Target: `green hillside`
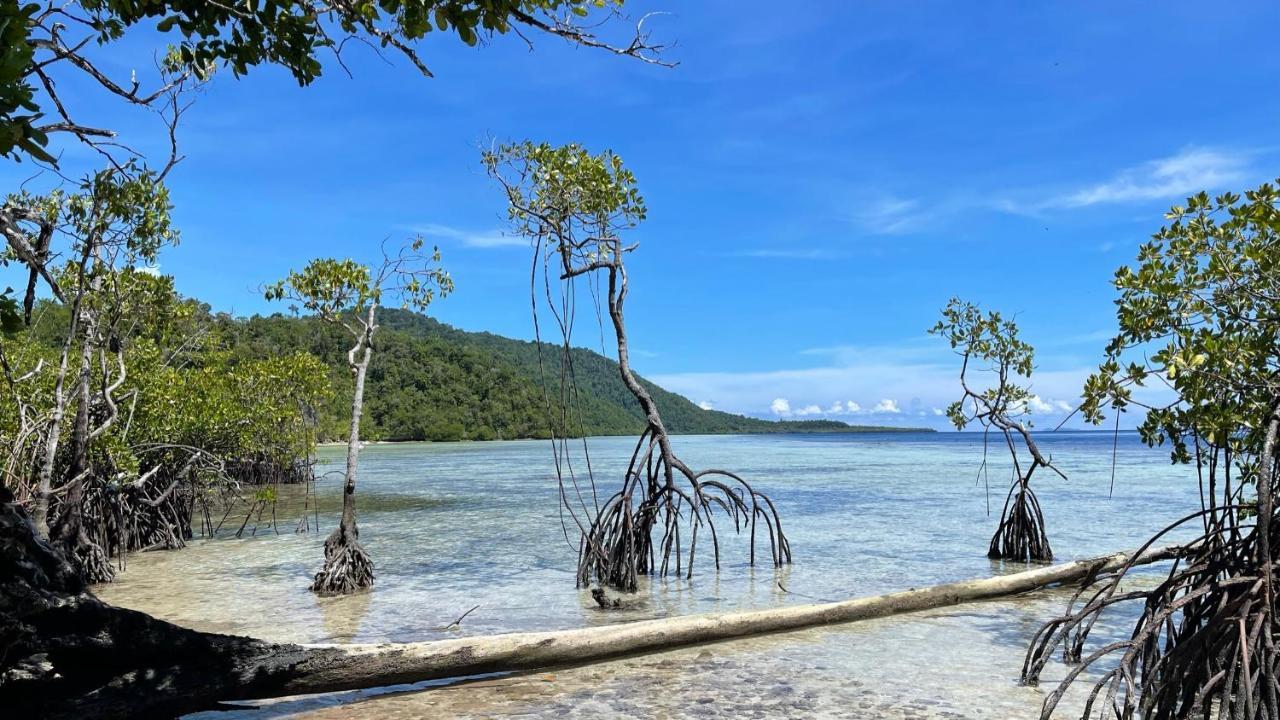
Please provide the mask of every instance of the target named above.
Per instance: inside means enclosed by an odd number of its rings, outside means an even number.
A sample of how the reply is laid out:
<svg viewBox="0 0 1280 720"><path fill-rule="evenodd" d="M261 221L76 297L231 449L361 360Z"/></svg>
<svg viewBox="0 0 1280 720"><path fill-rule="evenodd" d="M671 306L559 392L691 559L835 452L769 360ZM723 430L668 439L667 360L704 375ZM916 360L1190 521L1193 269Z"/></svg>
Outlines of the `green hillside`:
<svg viewBox="0 0 1280 720"><path fill-rule="evenodd" d="M382 314L366 397L366 436L386 440L474 440L548 437L550 427L541 378L545 376L552 407L559 407L560 348L544 344L540 363L537 344L486 333L465 332L416 313L387 309ZM349 342L342 330L311 319L274 315L242 319L219 316L219 332L233 354L247 359L299 351L311 352L329 366L335 393L332 401L318 412L322 438L342 438L352 382L344 358ZM575 348L569 356L578 392L570 404L573 411L566 424L573 434L606 435L635 434L643 429L642 415L620 379L616 362L586 349ZM644 381L660 408L669 430L680 434L911 431L903 428L854 426L832 420L769 421L700 408L690 400Z"/></svg>

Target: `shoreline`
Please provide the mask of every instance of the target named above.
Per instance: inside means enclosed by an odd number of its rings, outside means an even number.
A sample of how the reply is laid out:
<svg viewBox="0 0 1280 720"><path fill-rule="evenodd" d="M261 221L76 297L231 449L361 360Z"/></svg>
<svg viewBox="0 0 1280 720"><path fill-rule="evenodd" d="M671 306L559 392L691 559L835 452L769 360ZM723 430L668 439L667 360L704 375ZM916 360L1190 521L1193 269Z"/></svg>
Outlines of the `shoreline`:
<svg viewBox="0 0 1280 720"><path fill-rule="evenodd" d="M724 437L743 436L747 437L768 436L870 435L945 434L933 428L877 428L872 429L804 431L755 432L701 433L669 433L674 437ZM514 438L468 439L437 441L424 439L362 440L362 445L383 445L421 443L478 443L524 441L546 441L553 438L525 437ZM316 442L316 447L339 447L348 445L344 439ZM638 437L638 434L590 435L586 438ZM568 438L577 441L580 437Z"/></svg>

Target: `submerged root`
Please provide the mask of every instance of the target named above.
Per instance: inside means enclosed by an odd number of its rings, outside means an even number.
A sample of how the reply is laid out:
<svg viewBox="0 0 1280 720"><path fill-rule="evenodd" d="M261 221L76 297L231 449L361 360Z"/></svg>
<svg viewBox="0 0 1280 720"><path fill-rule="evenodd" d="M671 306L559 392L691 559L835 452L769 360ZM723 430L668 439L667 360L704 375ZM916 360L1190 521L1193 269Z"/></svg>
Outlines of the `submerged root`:
<svg viewBox="0 0 1280 720"><path fill-rule="evenodd" d="M1026 562L1046 562L1054 558L1047 536L1044 518L1038 500L1027 482L1015 481L1009 492L999 525L990 542L988 558Z"/></svg>
<svg viewBox="0 0 1280 720"><path fill-rule="evenodd" d="M699 534L709 535L714 566L720 570L720 546L716 523L717 515L732 523L735 534L750 533L750 564L756 564L757 532L768 537L770 560L775 568L791 562L791 550L773 501L734 473L722 470L692 471L665 448L665 434L648 430L642 435L631 460L621 489L609 498L584 533L580 546L577 582L583 588L595 582L631 593L637 589L639 576L681 574L691 578L698 550Z"/></svg>
<svg viewBox="0 0 1280 720"><path fill-rule="evenodd" d="M357 540L355 533L346 533L340 525L334 532L329 535L324 544L325 560L324 566L316 575L310 589L317 594L326 595L349 594L372 586L374 581L373 563L370 557Z"/></svg>

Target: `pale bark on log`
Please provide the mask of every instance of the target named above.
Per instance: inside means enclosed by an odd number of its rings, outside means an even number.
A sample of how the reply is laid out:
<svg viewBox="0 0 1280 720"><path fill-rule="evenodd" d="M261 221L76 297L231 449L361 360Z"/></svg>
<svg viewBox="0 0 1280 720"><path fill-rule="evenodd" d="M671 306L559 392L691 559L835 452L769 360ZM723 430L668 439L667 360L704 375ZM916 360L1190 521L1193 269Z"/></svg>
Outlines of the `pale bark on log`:
<svg viewBox="0 0 1280 720"><path fill-rule="evenodd" d="M503 634L423 643L307 646L325 652L296 666L297 674L280 688L285 695L357 689L503 671L523 671L602 660L612 657L664 650L731 639L890 616L1023 593L1056 584L1068 583L1125 566L1132 558L1125 552L993 577L945 584L843 601L714 614L691 615L570 630ZM1175 547L1145 553L1136 564L1146 564L1175 556Z"/></svg>

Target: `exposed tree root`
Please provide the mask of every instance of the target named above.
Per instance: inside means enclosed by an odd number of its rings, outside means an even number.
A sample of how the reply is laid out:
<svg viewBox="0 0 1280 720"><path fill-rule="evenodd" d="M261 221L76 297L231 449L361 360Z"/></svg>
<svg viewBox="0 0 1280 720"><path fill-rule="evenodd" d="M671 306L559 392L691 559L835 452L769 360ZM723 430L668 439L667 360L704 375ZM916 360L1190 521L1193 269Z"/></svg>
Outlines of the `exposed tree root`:
<svg viewBox="0 0 1280 720"><path fill-rule="evenodd" d="M325 562L321 570L317 573L311 586L312 591L322 595L333 595L350 593L373 586L374 581L373 562L359 542L356 534L348 534L341 525L326 538L324 545Z"/></svg>
<svg viewBox="0 0 1280 720"><path fill-rule="evenodd" d="M1092 717L1096 706L1099 716L1125 718L1222 718L1262 720L1280 719L1280 610L1274 589L1277 537L1271 498L1278 479L1272 461L1259 464L1259 500L1255 505L1240 498L1245 483L1232 484L1229 460L1225 477L1218 477L1219 451L1214 447L1200 469L1209 473L1208 507L1162 530L1151 543L1177 528L1200 523L1204 530L1158 586L1148 591L1125 590L1128 570L1144 557L1145 548L1129 563L1085 586L1070 603L1066 614L1043 627L1028 650L1022 676L1034 685L1053 653L1059 649L1065 662L1078 664L1046 699L1041 718L1050 718L1066 690L1089 669L1101 665L1107 668L1093 684L1082 718ZM1099 617L1117 605L1141 602L1143 609L1129 639L1105 645L1087 654L1084 646ZM1276 427L1273 423L1266 452L1274 454Z"/></svg>
<svg viewBox="0 0 1280 720"><path fill-rule="evenodd" d="M1046 533L1044 517L1037 498L1026 481L1015 481L1007 496L999 525L991 540L988 553L988 558L1012 560L1024 562L1052 560L1053 554Z"/></svg>
<svg viewBox="0 0 1280 720"><path fill-rule="evenodd" d="M720 568L720 550L714 515L718 509L732 520L735 532L750 531L750 563L756 563L756 534L758 529L767 534L771 561L775 567L791 561L790 547L774 504L739 476L724 470L693 471L666 449L666 438L649 428L642 434L633 454L621 489L606 501L583 537L578 566L578 586L588 586L593 580L623 590L636 591L639 576L675 573L691 577L698 548L699 530L705 527L716 568ZM682 543L680 531L687 517L690 525L687 549ZM689 486L685 491L673 481L677 472Z"/></svg>

